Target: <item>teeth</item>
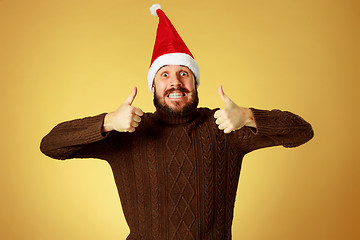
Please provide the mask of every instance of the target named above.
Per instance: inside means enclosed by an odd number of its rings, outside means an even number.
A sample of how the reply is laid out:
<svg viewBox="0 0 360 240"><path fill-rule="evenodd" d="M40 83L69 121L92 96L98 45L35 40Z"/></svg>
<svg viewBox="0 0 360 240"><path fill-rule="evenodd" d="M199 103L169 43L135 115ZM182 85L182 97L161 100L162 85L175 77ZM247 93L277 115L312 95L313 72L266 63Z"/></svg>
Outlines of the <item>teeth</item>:
<svg viewBox="0 0 360 240"><path fill-rule="evenodd" d="M170 95L169 93L169 98L179 98L183 97L183 94L181 93L171 93Z"/></svg>

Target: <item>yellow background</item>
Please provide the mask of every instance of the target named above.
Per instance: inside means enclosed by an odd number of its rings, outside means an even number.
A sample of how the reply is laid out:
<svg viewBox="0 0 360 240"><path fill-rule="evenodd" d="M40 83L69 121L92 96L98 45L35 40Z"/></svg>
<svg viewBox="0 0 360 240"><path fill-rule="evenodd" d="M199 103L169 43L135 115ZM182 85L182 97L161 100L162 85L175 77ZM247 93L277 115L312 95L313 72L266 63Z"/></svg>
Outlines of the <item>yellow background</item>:
<svg viewBox="0 0 360 240"><path fill-rule="evenodd" d="M315 131L315 138L303 146L292 150L278 147L255 151L245 157L238 190L233 229L233 240L311 240L360 239L360 214L359 107L360 54L359 50L360 6L358 0L307 0L301 1L261 0L205 1L183 0L159 2L194 55L201 68L200 106L221 107L222 103L217 93L217 86L222 83L226 94L241 106L269 109L277 108L297 113L312 124ZM129 231L125 222L110 167L106 162L98 160L81 160L55 161L41 154L38 143L59 122L115 110L126 98L135 84L139 88L134 104L146 111L153 111L152 95L147 88L146 77L152 51L158 19L150 15L148 8L155 2L146 0L139 1L111 0L98 1L88 0L0 0L0 68L1 110L0 239L23 240L72 240L125 239Z"/></svg>

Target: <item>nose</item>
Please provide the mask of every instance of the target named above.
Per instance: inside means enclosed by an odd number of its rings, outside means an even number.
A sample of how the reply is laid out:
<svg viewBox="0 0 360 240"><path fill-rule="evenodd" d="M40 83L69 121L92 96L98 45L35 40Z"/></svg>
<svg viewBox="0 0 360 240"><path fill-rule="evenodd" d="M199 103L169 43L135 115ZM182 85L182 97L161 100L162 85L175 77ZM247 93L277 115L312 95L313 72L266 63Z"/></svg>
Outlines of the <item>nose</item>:
<svg viewBox="0 0 360 240"><path fill-rule="evenodd" d="M177 74L175 74L171 77L170 82L171 87L175 87L182 86L182 81L181 83L180 76Z"/></svg>

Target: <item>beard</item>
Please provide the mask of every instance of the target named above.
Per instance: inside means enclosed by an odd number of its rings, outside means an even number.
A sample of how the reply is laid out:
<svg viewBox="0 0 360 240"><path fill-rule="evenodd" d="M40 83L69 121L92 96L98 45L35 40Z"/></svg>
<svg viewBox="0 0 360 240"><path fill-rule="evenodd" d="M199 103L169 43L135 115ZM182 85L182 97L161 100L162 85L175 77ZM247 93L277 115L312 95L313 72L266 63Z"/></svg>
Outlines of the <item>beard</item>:
<svg viewBox="0 0 360 240"><path fill-rule="evenodd" d="M192 98L190 103L189 101L185 106L184 106L180 109L174 109L168 106L164 100L164 103L161 103L160 100L159 96L157 96L156 91L156 87L154 90L154 97L153 101L156 108L161 110L173 116L183 116L191 112L195 109L197 108L199 101L197 89L196 89L191 92L188 90L184 88L180 87L176 88L173 88L168 90L164 93L164 97L168 95L171 92L175 90L179 90L186 93L191 93Z"/></svg>

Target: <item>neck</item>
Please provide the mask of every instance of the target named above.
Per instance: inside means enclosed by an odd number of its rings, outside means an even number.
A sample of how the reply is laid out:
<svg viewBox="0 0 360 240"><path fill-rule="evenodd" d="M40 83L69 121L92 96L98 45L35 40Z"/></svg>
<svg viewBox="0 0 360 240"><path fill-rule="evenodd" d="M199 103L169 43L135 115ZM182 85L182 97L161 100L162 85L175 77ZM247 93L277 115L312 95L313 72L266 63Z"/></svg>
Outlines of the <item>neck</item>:
<svg viewBox="0 0 360 240"><path fill-rule="evenodd" d="M191 121L197 116L198 112L196 107L190 111L184 114L176 114L174 113L172 114L158 107L156 107L156 111L154 114L154 118L157 120L170 124L182 124L191 122Z"/></svg>

